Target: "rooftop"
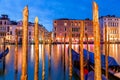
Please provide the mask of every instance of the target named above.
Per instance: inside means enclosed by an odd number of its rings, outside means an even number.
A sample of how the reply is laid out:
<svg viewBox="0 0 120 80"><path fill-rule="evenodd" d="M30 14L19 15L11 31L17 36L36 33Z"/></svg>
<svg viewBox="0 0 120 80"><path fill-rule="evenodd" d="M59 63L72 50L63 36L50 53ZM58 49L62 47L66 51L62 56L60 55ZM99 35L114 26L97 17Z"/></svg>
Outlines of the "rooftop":
<svg viewBox="0 0 120 80"><path fill-rule="evenodd" d="M98 17L101 18L120 18L114 15L107 15L105 16Z"/></svg>
<svg viewBox="0 0 120 80"><path fill-rule="evenodd" d="M57 20L91 20L89 18L83 19L73 19L65 18L62 18L58 19L54 19Z"/></svg>
<svg viewBox="0 0 120 80"><path fill-rule="evenodd" d="M8 15L4 14L3 13L0 17L0 20L9 20Z"/></svg>

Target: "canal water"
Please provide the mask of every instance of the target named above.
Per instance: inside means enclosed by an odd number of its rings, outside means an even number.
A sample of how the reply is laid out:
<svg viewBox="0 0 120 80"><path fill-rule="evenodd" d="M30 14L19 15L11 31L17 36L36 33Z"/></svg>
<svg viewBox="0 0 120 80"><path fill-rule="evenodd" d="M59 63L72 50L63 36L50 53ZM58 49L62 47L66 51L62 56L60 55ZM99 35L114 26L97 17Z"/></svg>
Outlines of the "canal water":
<svg viewBox="0 0 120 80"><path fill-rule="evenodd" d="M69 80L69 73L68 56L68 45L69 44L65 45L65 49L63 44L51 45L47 44L46 46L45 44L45 77L44 75L45 79L46 80ZM5 60L5 68L3 68L3 64L4 63L0 62L0 80L20 80L21 71L22 57L22 46L18 46L18 57L19 58L15 59L15 53L16 55L15 48L17 46L13 45L8 45L5 47L8 47L10 49L9 53L6 57ZM28 48L28 80L34 80L34 45L29 45ZM110 52L109 55L115 58L118 63L120 64L120 45L118 44L110 44L109 51ZM43 45L39 45L39 80L42 80L42 51ZM78 44L74 44L73 46L72 44L72 48L76 51L79 52L79 46ZM92 44L89 45L89 50L92 51L94 50L94 45ZM104 45L101 45L101 53L104 53ZM74 74L72 77L72 80L76 80L76 76ZM0 45L0 51L4 50L3 49ZM16 60L17 60L18 65L15 64ZM84 48L86 48L86 45L84 45Z"/></svg>

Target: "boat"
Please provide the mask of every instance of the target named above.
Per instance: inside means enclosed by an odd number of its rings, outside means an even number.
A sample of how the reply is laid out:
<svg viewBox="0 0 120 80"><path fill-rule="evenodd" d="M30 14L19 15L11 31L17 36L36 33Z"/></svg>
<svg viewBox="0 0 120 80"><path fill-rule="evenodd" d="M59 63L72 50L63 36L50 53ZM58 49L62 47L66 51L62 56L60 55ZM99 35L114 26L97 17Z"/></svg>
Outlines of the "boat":
<svg viewBox="0 0 120 80"><path fill-rule="evenodd" d="M91 71L86 75L85 80L94 80L94 71ZM103 74L102 76L102 80L107 80L105 76Z"/></svg>
<svg viewBox="0 0 120 80"><path fill-rule="evenodd" d="M84 60L84 69L87 69L88 70L88 74L87 74L88 76L89 72L94 71L94 53L86 50L86 49L83 50ZM120 66L117 62L113 57L108 56L108 62L109 74L113 76L115 75L113 74L120 72ZM78 53L72 49L72 62L74 71L78 74L76 75L79 75L79 63L80 57L79 53ZM101 54L101 64L102 72L106 73L105 72L105 55ZM104 80L104 76L102 74L103 80ZM86 76L86 72L84 75ZM84 71L85 73L85 70Z"/></svg>
<svg viewBox="0 0 120 80"><path fill-rule="evenodd" d="M0 60L4 57L9 53L9 48L7 48L4 52L0 53Z"/></svg>
<svg viewBox="0 0 120 80"><path fill-rule="evenodd" d="M90 63L88 64L94 65L94 53L86 50L84 48L83 53L84 57L84 61L86 61L86 60ZM116 72L120 67L120 66L117 62L113 57L108 56L108 67L111 69L115 69ZM72 58L73 62L79 62L80 55L78 54L80 53L78 53L72 49ZM101 54L101 66L104 70L105 66L105 55ZM89 58L88 56L89 54ZM87 60L88 58L89 60Z"/></svg>

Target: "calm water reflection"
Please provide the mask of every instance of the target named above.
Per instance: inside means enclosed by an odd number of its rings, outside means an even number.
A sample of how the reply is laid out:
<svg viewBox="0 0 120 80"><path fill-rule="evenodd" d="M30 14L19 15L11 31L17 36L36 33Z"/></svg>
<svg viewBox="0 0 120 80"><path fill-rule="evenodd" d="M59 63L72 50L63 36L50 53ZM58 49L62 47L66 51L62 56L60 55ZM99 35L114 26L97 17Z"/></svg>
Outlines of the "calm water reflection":
<svg viewBox="0 0 120 80"><path fill-rule="evenodd" d="M45 45L45 80L67 80L69 79L68 58L68 46L67 44L64 50L64 45L62 44L58 44L60 45ZM5 70L3 73L2 62L0 64L0 80L20 80L21 70L21 61L22 55L21 57L22 51L22 46L18 46L18 56L17 60L18 62L18 66L15 65L15 59L16 61L15 54L15 46L13 45L7 45L8 48L9 46L10 51L8 55L6 57ZM34 45L29 45L28 50L29 50L28 53L28 80L33 80L34 78ZM115 58L120 65L120 52L119 48L120 50L120 45L116 44L110 44L109 53L110 51L109 55ZM40 45L39 46L39 80L43 79L42 78L42 47L44 46ZM71 46L73 47L72 48L78 52L79 52L79 45L75 44ZM89 50L92 51L94 50L94 45L89 45ZM101 45L101 52L105 53L104 52L104 45ZM0 45L0 51L2 51L2 47ZM84 48L86 48L86 45L84 45ZM75 77L74 75L72 79L74 80L74 76ZM18 69L17 71L16 73L16 69Z"/></svg>

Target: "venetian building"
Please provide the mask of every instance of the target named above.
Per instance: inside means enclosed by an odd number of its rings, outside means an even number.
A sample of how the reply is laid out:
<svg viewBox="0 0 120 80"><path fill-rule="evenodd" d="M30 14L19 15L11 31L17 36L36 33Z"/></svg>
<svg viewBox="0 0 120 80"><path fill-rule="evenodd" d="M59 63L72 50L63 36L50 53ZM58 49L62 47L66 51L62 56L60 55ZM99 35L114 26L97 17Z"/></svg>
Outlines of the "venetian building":
<svg viewBox="0 0 120 80"><path fill-rule="evenodd" d="M17 26L17 22L13 21L10 21L8 34L6 35L8 43L9 42L10 43L14 43L16 39L15 38L16 34L15 36L15 31Z"/></svg>
<svg viewBox="0 0 120 80"><path fill-rule="evenodd" d="M42 32L44 32L45 36L44 35L45 41L45 43L49 43L51 38L51 32L48 31L43 25L39 24L39 40L41 44L43 42L42 37Z"/></svg>
<svg viewBox="0 0 120 80"><path fill-rule="evenodd" d="M120 41L120 18L117 17L113 15L114 16L106 15L108 16L103 16L99 18L100 23L101 33L102 41L106 40L105 39L105 25L107 28L107 42L108 40L108 36L109 34L109 38L110 42L116 42Z"/></svg>
<svg viewBox="0 0 120 80"><path fill-rule="evenodd" d="M22 23L23 25L22 21L14 22L16 21L10 21L9 29L9 33L8 31L9 35L6 36L10 38L6 39L10 42L8 43L14 43L15 42L15 38L16 34L15 32L16 28L18 31L17 36L18 34L18 42L21 43L22 43ZM29 44L34 43L34 23L30 22L28 24L28 42L31 43ZM40 31L39 35L39 39L40 43L42 40L42 36L41 35L43 30L45 33L45 38L47 42L49 38L48 33L49 35L49 33L45 27L42 27L44 26L39 24L39 33Z"/></svg>
<svg viewBox="0 0 120 80"><path fill-rule="evenodd" d="M88 40L92 42L93 40L93 30L92 21L88 19L82 20L71 19L61 18L63 19L58 19L53 21L53 42L55 42L59 43L64 42L64 38L65 40L65 42L69 42L69 31L70 33L69 28L72 28L72 43L79 43L80 31L80 27L83 20L84 22L85 30L84 39L85 42L85 34L89 35L88 36Z"/></svg>
<svg viewBox="0 0 120 80"><path fill-rule="evenodd" d="M9 28L10 21L9 17L7 16L9 15L3 14L0 16L0 39L1 39L5 38L7 43L7 38L10 38L5 36L8 35L9 35L9 31L10 27Z"/></svg>

